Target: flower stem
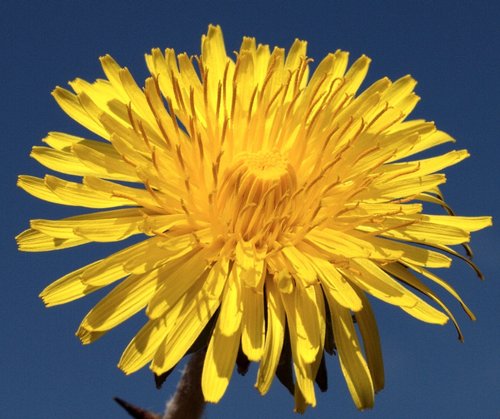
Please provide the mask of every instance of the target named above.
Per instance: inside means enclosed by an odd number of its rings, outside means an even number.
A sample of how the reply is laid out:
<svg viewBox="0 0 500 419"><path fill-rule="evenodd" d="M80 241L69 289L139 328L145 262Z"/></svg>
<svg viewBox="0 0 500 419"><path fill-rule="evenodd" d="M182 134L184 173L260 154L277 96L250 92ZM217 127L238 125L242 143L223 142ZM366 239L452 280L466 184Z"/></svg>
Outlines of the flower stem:
<svg viewBox="0 0 500 419"><path fill-rule="evenodd" d="M199 419L202 415L206 404L201 387L201 376L205 355L205 350L199 350L192 355L185 368L174 395L167 404L163 419L183 419L187 418L194 419Z"/></svg>

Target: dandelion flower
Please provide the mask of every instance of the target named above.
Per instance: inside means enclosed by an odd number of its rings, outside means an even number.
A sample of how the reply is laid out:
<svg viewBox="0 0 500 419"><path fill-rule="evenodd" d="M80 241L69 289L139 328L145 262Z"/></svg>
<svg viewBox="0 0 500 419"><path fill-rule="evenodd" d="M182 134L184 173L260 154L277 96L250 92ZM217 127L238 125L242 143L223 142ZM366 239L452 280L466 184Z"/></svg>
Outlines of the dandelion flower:
<svg viewBox="0 0 500 419"><path fill-rule="evenodd" d="M57 220L36 219L17 239L21 251L54 251L93 242L115 242L140 234L144 240L70 273L48 286L40 295L47 307L66 303L113 284L114 288L86 315L76 333L84 344L90 343L143 309L148 319L124 351L118 366L128 375L148 364L156 376L170 371L193 348L206 347L201 386L206 401L219 402L227 387L237 359L259 363L255 386L265 395L276 375L293 392L297 412L316 404L314 382L326 388L324 353L336 354L355 405L360 409L372 407L375 393L385 385L379 336L368 295L384 301L427 323L445 324L450 318L461 335L452 313L427 283L438 284L459 301L470 317L474 317L454 289L431 270L450 267L451 255L473 263L450 246L468 243L470 233L491 225L490 217L462 217L453 215L438 189L446 180L441 171L469 156L464 149L422 159L414 155L453 139L430 122L406 119L420 99L413 92L416 83L410 75L393 82L385 77L358 94L371 61L364 55L348 67L348 53L340 50L327 55L312 72L304 41L296 40L288 51L256 43L254 38L245 37L234 60L227 56L220 26L211 26L202 38L200 57L154 49L145 59L151 75L140 88L127 68L122 68L108 55L100 59L106 78L90 83L79 78L69 83L73 92L57 87L52 96L68 115L99 138L89 139L53 131L45 139L46 147L34 147L31 156L51 170L81 178L81 182L48 175L43 178L20 176L18 186L36 197L57 204L90 208L85 214ZM424 206L446 209L442 215L424 213Z"/></svg>

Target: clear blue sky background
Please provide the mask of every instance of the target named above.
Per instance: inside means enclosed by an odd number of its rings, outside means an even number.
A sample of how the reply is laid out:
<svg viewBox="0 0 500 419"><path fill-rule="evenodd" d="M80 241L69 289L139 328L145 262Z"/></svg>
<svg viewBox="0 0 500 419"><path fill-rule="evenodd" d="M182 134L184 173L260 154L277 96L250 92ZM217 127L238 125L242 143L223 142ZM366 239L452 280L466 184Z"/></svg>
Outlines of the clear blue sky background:
<svg viewBox="0 0 500 419"><path fill-rule="evenodd" d="M414 115L431 120L458 140L456 148L467 148L473 157L448 171L448 182L443 191L458 213L466 215L494 215L499 221L500 87L500 1L365 1L227 1L6 1L0 3L1 159L2 278L0 365L0 416L6 418L126 418L125 414L111 399L115 395L160 412L180 373L175 371L163 389L157 392L148 369L126 378L115 366L121 352L145 318L141 314L93 345L82 347L74 334L77 324L102 294L61 307L45 309L37 296L41 289L61 275L116 250L121 246L95 245L48 254L18 254L13 236L28 226L29 218L57 218L77 213L77 209L40 202L14 187L17 174L43 175L46 171L27 155L51 129L84 135L84 131L60 111L49 91L78 76L90 80L101 77L98 56L108 53L130 68L138 81L147 75L142 55L153 47L173 47L179 52L199 53L200 37L210 23L222 24L229 52L238 48L243 35L256 36L260 42L289 47L296 36L309 41L309 55L317 60L339 48L351 51L353 59L364 52L374 60L368 77L371 82L385 75L395 78L411 73L419 82L417 92L423 97ZM474 235L472 244L486 279L482 284L471 271L458 262L443 276L458 289L479 318L475 323L468 320L455 302L448 298L465 332L465 343L459 344L452 326L439 327L420 323L395 308L375 303L385 358L387 385L377 397L374 410L361 413L355 411L335 358L328 360L330 387L326 394L319 394L317 407L306 412L308 418L500 418L499 353L499 256L498 229L494 227ZM235 375L221 404L208 407L207 418L292 418L293 400L276 381L268 395L262 398L253 387L256 370L254 365L246 377Z"/></svg>

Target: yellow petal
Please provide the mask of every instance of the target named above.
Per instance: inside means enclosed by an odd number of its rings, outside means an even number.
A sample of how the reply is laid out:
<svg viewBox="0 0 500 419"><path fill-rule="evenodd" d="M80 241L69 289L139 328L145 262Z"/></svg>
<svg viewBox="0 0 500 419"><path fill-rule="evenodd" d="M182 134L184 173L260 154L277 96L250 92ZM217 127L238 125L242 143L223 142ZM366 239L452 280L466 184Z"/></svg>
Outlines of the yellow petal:
<svg viewBox="0 0 500 419"><path fill-rule="evenodd" d="M74 271L60 278L45 288L40 294L40 296L47 307L66 303L82 297L91 293L101 288L100 286L89 286L81 281L81 276L84 271L90 267L95 266L99 262L95 262L91 264Z"/></svg>
<svg viewBox="0 0 500 419"><path fill-rule="evenodd" d="M321 84L323 79L330 79L330 78L334 79L331 74L333 70L335 62L335 58L334 54L330 53L317 65L316 69L312 75L307 87L307 89L313 91L315 87Z"/></svg>
<svg viewBox="0 0 500 419"><path fill-rule="evenodd" d="M445 176L441 174L433 174L420 177L401 180L397 179L393 181L384 183L375 183L365 191L355 197L359 199L369 199L374 196L379 197L379 199L388 200L405 198L411 196L416 195L429 190L445 182L446 180Z"/></svg>
<svg viewBox="0 0 500 419"><path fill-rule="evenodd" d="M119 74L121 68L117 62L108 54L99 58L104 72L106 76L111 83L115 90L118 95L124 98L127 96L121 82Z"/></svg>
<svg viewBox="0 0 500 419"><path fill-rule="evenodd" d="M176 303L196 282L207 268L208 266L205 256L205 252L200 251L192 255L188 255L175 261L171 265L167 265L162 269L161 278L162 276L161 285L149 303L146 312L151 319L158 318Z"/></svg>
<svg viewBox="0 0 500 419"><path fill-rule="evenodd" d="M392 126L396 129L391 130L390 134L386 137L385 141L392 143L397 147L394 156L388 161L395 161L418 153L429 148L448 142L455 142L455 140L448 134L442 131L436 130L433 123L425 122L416 120L418 121L408 121ZM404 141L408 139L403 134L408 130L416 133L415 142ZM395 139L398 143L394 143ZM399 137L399 142L396 138Z"/></svg>
<svg viewBox="0 0 500 419"><path fill-rule="evenodd" d="M30 156L46 167L52 170L71 175L81 176L96 175L95 171L83 164L75 155L71 153L53 149L49 147L42 147L36 146L32 148Z"/></svg>
<svg viewBox="0 0 500 419"><path fill-rule="evenodd" d="M134 167L122 159L116 152L108 153L81 143L75 143L72 148L73 153L83 165L87 167L90 173L84 175L96 176L108 179L118 180L132 182L138 182L139 180Z"/></svg>
<svg viewBox="0 0 500 419"><path fill-rule="evenodd" d="M242 318L242 350L250 361L260 361L264 347L264 297L262 292L248 287L243 286L241 290L242 294L243 317Z"/></svg>
<svg viewBox="0 0 500 419"><path fill-rule="evenodd" d="M295 294L295 303L296 317L295 315L297 334L297 343L298 355L306 362L313 363L322 351L324 339L324 312L323 297L318 285L314 286L313 285L304 288L300 287L296 287Z"/></svg>
<svg viewBox="0 0 500 419"><path fill-rule="evenodd" d="M71 152L72 146L77 143L82 143L88 145L88 146L97 148L104 152L108 152L112 153L113 149L110 144L105 142L86 139L85 138L61 132L52 131L48 133L47 137L44 138L43 141L44 142L54 149L67 152Z"/></svg>
<svg viewBox="0 0 500 419"><path fill-rule="evenodd" d="M364 289L382 300L399 306L409 314L418 319L429 323L440 324L445 324L448 319L443 313L437 310L418 297L414 294L407 290L375 264L369 261L356 260L357 268L361 268L362 271L361 275L369 273L365 278L369 283L369 285L358 283ZM384 286L382 282L390 286L392 291ZM377 283L378 279L383 281Z"/></svg>
<svg viewBox="0 0 500 419"><path fill-rule="evenodd" d="M254 64L252 56L249 52L245 51L238 56L237 66L237 70L235 73L235 82L238 87L237 92L238 101L240 105L238 108L239 112L235 112L233 116L235 118L242 118L242 112L249 112L250 98L252 97L252 93L255 88L256 84L254 80Z"/></svg>
<svg viewBox="0 0 500 419"><path fill-rule="evenodd" d="M16 239L20 251L35 252L59 250L81 245L89 242L89 240L81 237L74 237L65 239L54 237L52 237L33 229L28 229L17 235Z"/></svg>
<svg viewBox="0 0 500 419"><path fill-rule="evenodd" d="M346 308L356 311L362 310L362 302L357 294L349 283L331 263L324 259L310 255L308 255L321 281L325 293L330 293L333 298L341 305Z"/></svg>
<svg viewBox="0 0 500 419"><path fill-rule="evenodd" d="M160 375L168 371L164 369L167 354L165 350L168 338L174 331L182 314L184 314L189 301L199 292L200 287L194 287L186 292L184 296L179 300L160 317L161 318L165 319L166 326L164 334L165 338L161 341L155 351L149 367L155 374Z"/></svg>
<svg viewBox="0 0 500 419"><path fill-rule="evenodd" d="M256 78L261 88L265 80L265 79L269 65L271 53L268 45L259 44L257 48L255 62Z"/></svg>
<svg viewBox="0 0 500 419"><path fill-rule="evenodd" d="M134 271L135 265L140 265L150 258L149 262L150 270L158 266L152 263L157 262L158 256L154 258L155 253L159 253L158 248L158 244L162 239L158 237L154 237L128 247L113 254L87 267L82 273L82 282L87 285L96 286L105 286L131 273L142 273L147 270L138 271Z"/></svg>
<svg viewBox="0 0 500 419"><path fill-rule="evenodd" d="M59 87L58 87L51 93L61 108L73 119L91 131L103 138L109 138L107 131L102 126L94 117L90 115L81 103L79 97L64 89Z"/></svg>
<svg viewBox="0 0 500 419"><path fill-rule="evenodd" d="M448 317L441 312L420 299L419 300L415 307L401 307L403 311L404 311L411 315L419 320L429 323L444 325L448 321Z"/></svg>
<svg viewBox="0 0 500 419"><path fill-rule="evenodd" d="M371 60L367 56L363 55L357 59L349 69L345 75L346 85L346 91L349 95L353 95L358 89L366 76Z"/></svg>
<svg viewBox="0 0 500 419"><path fill-rule="evenodd" d="M123 156L126 156L127 162L134 166L147 166L151 164L151 149L145 141L143 136L137 132L134 128L106 113L102 113L100 116L100 121L107 130L111 133L110 138L110 142L118 153Z"/></svg>
<svg viewBox="0 0 500 419"><path fill-rule="evenodd" d="M418 266L423 266L433 268L446 268L450 266L451 262L450 258L438 252L403 243L381 238L372 237L370 240L374 245L379 247L380 251L399 251L403 252L399 259L403 262L412 264Z"/></svg>
<svg viewBox="0 0 500 419"><path fill-rule="evenodd" d="M417 83L409 74L399 79L393 83L391 87L387 90L383 96L383 100L387 101L391 106L396 107L404 101L404 99L411 95Z"/></svg>
<svg viewBox="0 0 500 419"><path fill-rule="evenodd" d="M307 42L297 39L295 39L287 55L285 63L285 69L293 71L297 69L301 62L306 56Z"/></svg>
<svg viewBox="0 0 500 419"><path fill-rule="evenodd" d="M310 347L306 336L300 336L297 329L297 312L295 306L295 299L296 287L293 294L281 294L283 305L285 309L292 352L293 363L296 380L296 387L298 386L305 403L315 407L316 401L314 387L314 378L312 372L312 362L309 362L304 359L304 353L307 357Z"/></svg>
<svg viewBox="0 0 500 419"><path fill-rule="evenodd" d="M401 306L410 307L414 306L417 300L415 295L406 289L395 280L387 274L375 263L366 259L354 259L351 261L353 268L357 270L356 274L349 270L342 269L342 273L348 277L353 282L365 291L382 300L390 304Z"/></svg>
<svg viewBox="0 0 500 419"><path fill-rule="evenodd" d="M369 300L361 290L357 290L358 293L363 305L362 309L354 314L360 333L362 337L366 356L366 360L371 376L375 392L381 391L384 387L385 377L382 353L378 328Z"/></svg>
<svg viewBox="0 0 500 419"><path fill-rule="evenodd" d="M156 198L162 195L158 193L155 197L144 189L140 189L122 185L114 182L110 182L96 177L84 177L84 184L90 189L99 193L103 193L122 198L134 203L136 205L144 207L156 212L164 212L164 208L161 206L163 202L159 202L154 198Z"/></svg>
<svg viewBox="0 0 500 419"><path fill-rule="evenodd" d="M224 287L228 274L228 260L216 263L209 273L206 280L201 289L193 298L186 299L186 303L180 315L168 336L163 347L158 350L153 366L153 371L158 374L169 370L175 366L182 358L196 340L216 311L220 304L220 296Z"/></svg>
<svg viewBox="0 0 500 419"><path fill-rule="evenodd" d="M227 58L224 42L222 31L220 26L210 25L208 31L207 35L203 35L202 40L202 58L203 62L207 67L210 73L219 80L222 80L224 71L228 57Z"/></svg>
<svg viewBox="0 0 500 419"><path fill-rule="evenodd" d="M167 326L164 318L161 318L153 320L149 320L142 328L132 340L124 351L117 366L128 375L138 370L151 361L156 351L166 336Z"/></svg>
<svg viewBox="0 0 500 419"><path fill-rule="evenodd" d="M185 86L188 86L194 89L194 91L198 93L202 93L203 86L194 67L192 58L185 53L178 54L179 70L182 84ZM201 110L201 106L196 108Z"/></svg>
<svg viewBox="0 0 500 419"><path fill-rule="evenodd" d="M242 310L242 293L240 280L234 267L229 275L222 299L223 301L218 320L218 327L221 333L226 336L232 336L236 331L240 329L243 311Z"/></svg>
<svg viewBox="0 0 500 419"><path fill-rule="evenodd" d="M156 123L146 98L142 90L137 85L133 77L127 68L123 68L119 70L119 76L124 90L127 94L133 108L143 120L144 127L146 123L150 124L153 127ZM150 138L154 139L156 137L153 136ZM153 135L153 132L149 133Z"/></svg>
<svg viewBox="0 0 500 419"><path fill-rule="evenodd" d="M89 331L85 329L80 327L75 334L80 340L82 344L86 345L94 342L106 334L109 331L98 331L100 332Z"/></svg>
<svg viewBox="0 0 500 419"><path fill-rule="evenodd" d="M442 309L446 312L448 316L452 321L456 329L458 334L459 340L463 341L463 335L458 324L458 323L452 313L440 298L429 288L417 278L406 268L403 265L396 263L386 265L384 268L386 271L398 278L402 281L413 287L426 295L434 301L441 306Z"/></svg>
<svg viewBox="0 0 500 419"><path fill-rule="evenodd" d="M143 275L131 275L117 286L89 312L82 322L81 327L91 331L99 331L108 330L123 322L146 306L154 294L158 284L159 278L159 271L153 271Z"/></svg>
<svg viewBox="0 0 500 419"><path fill-rule="evenodd" d="M280 298L279 291L272 279L266 280L267 322L267 328L265 336L265 341L263 354L260 363L255 385L262 395L266 394L270 387L279 362L282 348L285 330L285 323L286 321L284 308Z"/></svg>
<svg viewBox="0 0 500 419"><path fill-rule="evenodd" d="M384 166L374 172L381 175L376 182L395 179L401 180L413 178L431 174L458 163L470 156L466 150L454 150L445 154L431 158L408 162L402 163L395 163Z"/></svg>
<svg viewBox="0 0 500 419"><path fill-rule="evenodd" d="M441 215L421 215L419 218L424 221L427 221L432 224L442 225L459 228L466 231L471 232L477 231L492 225L492 217L487 216L475 217L468 217Z"/></svg>
<svg viewBox="0 0 500 419"><path fill-rule="evenodd" d="M52 147L53 149L45 147L33 147L32 157L49 168L65 173L81 176L97 176L110 179L135 182L139 181L135 172L134 167L124 161L111 144L98 141L90 140L80 137L58 132L51 132L43 141Z"/></svg>
<svg viewBox="0 0 500 419"><path fill-rule="evenodd" d="M165 49L165 57L157 47L151 51L151 55L146 55L146 62L149 70L155 78L164 97L171 100L175 112L178 113L180 105L177 100L172 81L172 78L180 76L175 56L175 52L171 49Z"/></svg>
<svg viewBox="0 0 500 419"><path fill-rule="evenodd" d="M282 252L286 257L291 264L294 270L294 276L298 277L301 280L306 284L313 284L317 283L317 274L308 257L299 250L294 246L287 246L282 249Z"/></svg>
<svg viewBox="0 0 500 419"><path fill-rule="evenodd" d="M137 203L124 198L120 198L109 194L97 192L84 185L78 183L66 181L56 177L47 175L43 180L30 177L20 177L18 185L33 195L41 199L60 204L76 206L81 206L89 208L108 208L122 206L133 206Z"/></svg>
<svg viewBox="0 0 500 419"><path fill-rule="evenodd" d="M372 407L374 403L374 388L370 372L362 353L352 319L350 312L346 309L338 305L335 300L328 300L336 346L337 346L340 364L350 392L354 402L359 409L363 409Z"/></svg>
<svg viewBox="0 0 500 419"><path fill-rule="evenodd" d="M28 193L40 199L57 204L68 205L66 201L58 196L53 191L48 188L43 179L31 176L21 175L18 179L17 185Z"/></svg>
<svg viewBox="0 0 500 419"><path fill-rule="evenodd" d="M51 169L64 173L80 176L98 176L110 179L129 181L139 181L133 167L124 161L111 144L100 141L88 140L84 138L66 134L59 132L51 132L43 141L52 147L53 149L45 147L33 147L32 156L41 163Z"/></svg>
<svg viewBox="0 0 500 419"><path fill-rule="evenodd" d="M469 265L475 272L480 279L485 279L481 271L477 265L470 259L468 258L472 256L471 250L470 252L470 246L464 245L463 246L470 255L463 255L459 253L455 250L447 246L434 244L434 245L430 246L447 253L460 259Z"/></svg>
<svg viewBox="0 0 500 419"><path fill-rule="evenodd" d="M187 139L187 135L180 131L178 127L172 118L165 108L164 103L158 88L158 83L163 83L159 81L164 80L163 73L162 75L160 80L150 77L151 78L146 79L145 86L145 94L151 106L152 111L154 111L156 119L164 141L164 147L171 148L177 146L181 140Z"/></svg>
<svg viewBox="0 0 500 419"><path fill-rule="evenodd" d="M236 261L235 259L237 274L247 287L261 288L265 272L265 264L263 258L257 254L255 247L251 242L246 242L240 239L236 246L235 253Z"/></svg>
<svg viewBox="0 0 500 419"><path fill-rule="evenodd" d="M370 237L365 241L362 236L353 234L347 234L338 230L328 229L317 229L312 230L307 234L306 238L310 243L331 254L341 257L348 255L351 257L369 257L375 259L379 258L383 260L396 259L400 257L402 252L395 249L391 250L381 249L372 243Z"/></svg>
<svg viewBox="0 0 500 419"><path fill-rule="evenodd" d="M144 212L139 209L134 208L111 211L105 211L77 216L58 220L31 220L31 227L35 230L52 237L64 239L83 238L89 241L105 242L122 240L132 235L141 233L145 217Z"/></svg>
<svg viewBox="0 0 500 419"><path fill-rule="evenodd" d="M235 328L234 332L230 335L223 334L220 328L221 316L219 318L208 347L204 363L201 382L204 397L207 402L218 403L223 396L229 383L234 367L240 343L241 329L239 323Z"/></svg>
<svg viewBox="0 0 500 419"><path fill-rule="evenodd" d="M82 104L87 111L91 111L85 106L89 104L82 99L83 94L94 104L93 108L94 112L89 112L98 117L100 109L105 112L112 111L115 115L121 119L127 119L127 113L124 104L129 102L129 99L119 91L107 80L103 80L99 79L92 83L86 81L79 78L77 78L69 83L72 88L78 96ZM123 106L116 106L119 104Z"/></svg>
<svg viewBox="0 0 500 419"><path fill-rule="evenodd" d="M463 309L472 320L476 320L476 318L472 311L471 311L453 287L452 287L438 276L427 270L421 267L416 266L409 264L405 264L415 271L423 275L432 281L436 283L446 290L449 293L459 302Z"/></svg>
<svg viewBox="0 0 500 419"><path fill-rule="evenodd" d="M425 218L418 215L412 216L387 218L383 222L375 224L365 224L359 227L359 230L371 233L377 233L382 236L399 240L421 243L452 245L468 242L470 237L469 233L461 228L443 223L440 224L426 221Z"/></svg>

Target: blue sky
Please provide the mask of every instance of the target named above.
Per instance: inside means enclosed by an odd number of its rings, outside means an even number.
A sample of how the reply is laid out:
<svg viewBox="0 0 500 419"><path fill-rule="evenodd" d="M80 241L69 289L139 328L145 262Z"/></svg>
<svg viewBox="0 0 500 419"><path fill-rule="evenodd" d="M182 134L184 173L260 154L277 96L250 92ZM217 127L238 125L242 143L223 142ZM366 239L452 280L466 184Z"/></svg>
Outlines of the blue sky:
<svg viewBox="0 0 500 419"><path fill-rule="evenodd" d="M0 9L2 157L0 166L2 197L1 205L3 272L2 278L0 382L0 411L3 418L123 418L127 417L111 399L117 396L159 412L175 386L179 372L173 373L162 390L156 391L148 369L127 378L115 367L121 352L145 318L141 314L91 346L82 346L73 334L81 319L102 294L60 307L45 309L37 296L41 289L58 277L122 247L99 244L47 254L18 254L13 237L28 226L29 218L57 218L75 214L77 210L41 202L14 187L18 173L42 176L46 171L28 156L30 151L51 130L86 135L82 129L59 109L49 92L57 85L63 86L77 76L89 80L102 76L97 57L109 53L121 64L129 67L138 81L146 77L143 55L153 47L173 47L178 52L199 53L200 37L210 23L222 24L228 51L237 50L243 35L255 36L259 42L288 47L296 37L309 41L309 55L319 61L324 55L339 48L350 51L352 59L364 53L373 59L368 83L387 75L393 79L411 73L418 81L417 92L422 98L413 116L430 120L455 137L458 144L438 149L467 148L472 157L447 171L448 182L443 189L450 204L461 215L492 215L499 218L500 91L500 3L493 1L319 1L315 2L247 1L64 1L28 2L3 0ZM318 397L318 406L305 414L310 418L498 418L500 414L499 355L499 244L496 226L473 235L472 246L487 280L480 282L472 271L458 262L442 276L455 286L479 318L471 323L453 300L447 298L463 329L465 342L460 344L451 325L443 327L420 323L395 308L374 302L382 340L386 371L386 388L377 396L374 410L358 413L349 396L335 357L328 360L330 389ZM235 375L221 404L207 408L207 418L292 418L293 400L276 381L268 395L262 398L253 387L256 370L255 364L245 378Z"/></svg>

